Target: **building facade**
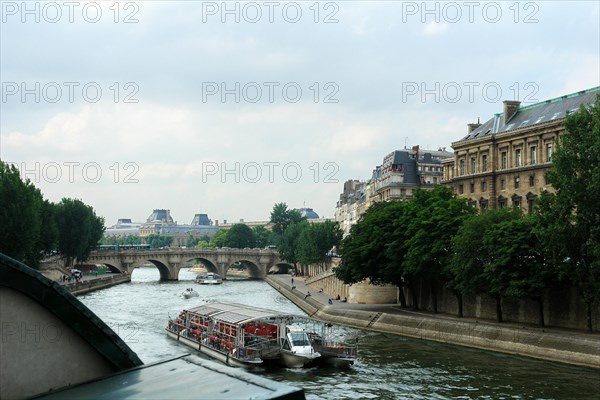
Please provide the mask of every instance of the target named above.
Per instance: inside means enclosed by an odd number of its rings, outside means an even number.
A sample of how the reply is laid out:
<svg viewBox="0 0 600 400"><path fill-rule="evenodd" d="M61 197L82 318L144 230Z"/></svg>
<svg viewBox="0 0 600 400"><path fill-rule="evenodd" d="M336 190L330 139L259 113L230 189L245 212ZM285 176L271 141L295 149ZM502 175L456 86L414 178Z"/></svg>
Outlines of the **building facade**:
<svg viewBox="0 0 600 400"><path fill-rule="evenodd" d="M518 207L529 213L533 212L537 198L541 192L553 190L546 180L545 175L552 163L552 155L558 138L564 131L564 120L567 114L576 112L581 105L588 105L594 102L596 96L600 91L600 87L586 90L522 107L518 101L504 101L502 112L496 114L483 124L468 124L467 135L462 139L453 143L454 156L442 162L444 169L443 184L450 186L458 197L465 198L473 206L484 212L488 209L511 207Z"/></svg>
<svg viewBox="0 0 600 400"><path fill-rule="evenodd" d="M396 200L409 200L413 198L413 191L417 189L431 189L434 185L442 183L444 160L452 158L454 154L443 149L435 150L421 150L419 146L414 146L413 148L393 151L385 156L382 163L374 169L370 180L366 182L355 180L350 180L344 183L344 187L336 206L335 219L343 230L345 235L349 233L352 226L357 223L361 216L374 202Z"/></svg>

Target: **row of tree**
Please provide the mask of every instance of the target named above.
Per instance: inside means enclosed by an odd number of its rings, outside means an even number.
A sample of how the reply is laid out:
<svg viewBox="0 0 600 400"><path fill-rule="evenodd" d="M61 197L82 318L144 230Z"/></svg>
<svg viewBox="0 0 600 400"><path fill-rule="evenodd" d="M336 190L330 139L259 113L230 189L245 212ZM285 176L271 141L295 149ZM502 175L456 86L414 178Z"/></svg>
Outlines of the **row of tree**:
<svg viewBox="0 0 600 400"><path fill-rule="evenodd" d="M277 239L277 249L281 257L285 260L293 264L297 268L298 264L302 267L307 265L316 264L324 265L328 257L327 254L333 247L339 245L343 234L337 222L327 221L320 223L311 224L302 216L298 210L292 209L288 209L286 203L279 203L274 205L270 220L272 224L273 234Z"/></svg>
<svg viewBox="0 0 600 400"><path fill-rule="evenodd" d="M539 323L544 325L543 304L544 291L555 285L572 285L577 287L587 307L587 325L591 332L593 303L600 300L600 95L592 107L584 108L566 118L565 132L560 138L547 179L557 192L551 194L546 192L540 193L536 214L525 215L519 210L492 210L479 214L462 199L456 198L448 188L438 186L430 191L416 190L413 201L395 201L375 204L369 208L342 243L342 263L336 270L337 277L349 285L367 279L376 284L383 283L395 284L411 293L413 306L418 307L415 284L426 281L430 287L433 311L437 311L436 293L441 286L453 290L458 300L458 315L462 317L462 296L485 293L496 299L497 321L502 321L501 299L506 298L531 298L539 302ZM401 290L400 303L407 306Z"/></svg>
<svg viewBox="0 0 600 400"><path fill-rule="evenodd" d="M92 207L77 199L64 198L58 203L53 203L43 198L42 192L28 180L23 181L17 168L0 161L0 252L34 267L38 266L41 259L50 254L57 252L66 257L67 265L71 266L75 259L85 260L102 236L104 231L104 219L96 215Z"/></svg>

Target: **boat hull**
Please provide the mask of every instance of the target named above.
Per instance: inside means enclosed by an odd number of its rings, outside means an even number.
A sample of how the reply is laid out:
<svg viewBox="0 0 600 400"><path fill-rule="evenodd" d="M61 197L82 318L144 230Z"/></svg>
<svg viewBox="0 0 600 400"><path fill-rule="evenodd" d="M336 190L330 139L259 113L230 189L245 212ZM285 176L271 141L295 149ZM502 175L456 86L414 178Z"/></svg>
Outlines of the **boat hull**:
<svg viewBox="0 0 600 400"><path fill-rule="evenodd" d="M319 353L314 353L310 355L304 354L300 355L287 350L281 349L281 361L286 367L291 368L301 368L313 362L319 358Z"/></svg>
<svg viewBox="0 0 600 400"><path fill-rule="evenodd" d="M192 348L212 358L220 361L227 365L234 367L240 367L249 369L258 366L262 363L262 360L248 361L238 359L232 356L227 352L218 351L208 346L203 345L196 341L166 329L168 336L187 346Z"/></svg>

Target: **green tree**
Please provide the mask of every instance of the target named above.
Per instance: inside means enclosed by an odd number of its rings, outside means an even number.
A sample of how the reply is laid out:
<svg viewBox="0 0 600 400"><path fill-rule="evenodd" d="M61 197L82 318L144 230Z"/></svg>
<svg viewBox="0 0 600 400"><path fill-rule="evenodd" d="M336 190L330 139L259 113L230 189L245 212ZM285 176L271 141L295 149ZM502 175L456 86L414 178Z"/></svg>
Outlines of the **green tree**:
<svg viewBox="0 0 600 400"><path fill-rule="evenodd" d="M540 326L544 326L543 298L544 292L555 275L544 255L539 239L535 232L538 222L537 215L528 215L506 220L495 224L485 233L483 240L485 252L490 255L491 262L486 265L483 276L486 282L489 294L497 298L506 297L534 299L538 303L539 321ZM498 320L502 321L501 309ZM520 209L515 211L515 214L521 214Z"/></svg>
<svg viewBox="0 0 600 400"><path fill-rule="evenodd" d="M168 247L172 244L173 238L174 237L155 234L151 234L146 237L146 243L152 248L159 248Z"/></svg>
<svg viewBox="0 0 600 400"><path fill-rule="evenodd" d="M556 190L555 194L542 196L540 211L552 217L544 218L540 230L546 248L554 256L554 261L564 269L563 273L579 290L587 308L587 330L592 331L592 310L594 302L600 300L600 112L600 94L589 108L582 107L576 112L567 116L565 120L565 131L559 139L552 160L552 166L546 176L548 181Z"/></svg>
<svg viewBox="0 0 600 400"><path fill-rule="evenodd" d="M192 248L194 247L199 243L200 239L190 234L187 239L186 242L186 247L188 248Z"/></svg>
<svg viewBox="0 0 600 400"><path fill-rule="evenodd" d="M200 248L205 248L210 246L210 243L208 241L204 240L200 240L195 247Z"/></svg>
<svg viewBox="0 0 600 400"><path fill-rule="evenodd" d="M488 232L493 230L495 226L501 223L519 219L521 215L520 211L513 209L497 209L488 211L483 214L475 216L466 220L452 239L453 256L448 269L449 277L446 285L462 295L488 294L494 297L496 301L496 315L498 321L502 321L502 314L501 301L503 294L503 290L494 290L490 282L489 272L494 261L494 257L499 253L490 244L485 242ZM463 311L459 309L459 314Z"/></svg>
<svg viewBox="0 0 600 400"><path fill-rule="evenodd" d="M298 242L303 230L308 227L308 222L305 220L301 220L300 222L294 223L288 226L281 236L281 237L277 245L277 249L281 258L294 265L296 271L298 270L297 266L298 260Z"/></svg>
<svg viewBox="0 0 600 400"><path fill-rule="evenodd" d="M238 248L254 248L256 244L256 238L254 232L250 227L245 224L238 223L233 225L229 230L225 242L225 247Z"/></svg>
<svg viewBox="0 0 600 400"><path fill-rule="evenodd" d="M56 208L56 222L58 230L59 244L59 250L66 258L66 265L71 266L76 258L79 261L85 261L91 251L100 241L104 232L104 219L96 215L92 207L85 204L80 200L74 199L63 198Z"/></svg>
<svg viewBox="0 0 600 400"><path fill-rule="evenodd" d="M329 221L324 221L326 222L310 224L302 231L297 244L297 254L298 262L305 265L316 264L321 264L322 268L327 258L327 253L332 247L340 244L343 234L337 222Z"/></svg>
<svg viewBox="0 0 600 400"><path fill-rule="evenodd" d="M6 164L0 160L0 252L35 267L41 256L41 250L46 246L40 236L42 225L41 220L45 221L49 215L45 213L42 196L39 190L28 180L22 181L19 172L15 166Z"/></svg>
<svg viewBox="0 0 600 400"><path fill-rule="evenodd" d="M274 205L274 206L270 216L270 221L273 225L273 232L281 236L291 224L296 224L305 219L298 210L292 209L288 209L286 203L278 203Z"/></svg>
<svg viewBox="0 0 600 400"><path fill-rule="evenodd" d="M226 246L225 242L226 244L228 234L228 230L224 229L219 229L216 233L212 238L210 241L210 246L213 247L218 247L218 248Z"/></svg>
<svg viewBox="0 0 600 400"><path fill-rule="evenodd" d="M400 288L400 299L402 306L406 308L406 302L404 298L402 289L407 283L404 279L401 266L403 259L402 243L405 238L404 217L411 202L391 201L387 202L374 203L361 217L357 224L353 225L349 234L342 242L342 260L340 264L335 270L336 277L347 284L354 284L367 279L373 284L394 284Z"/></svg>
<svg viewBox="0 0 600 400"><path fill-rule="evenodd" d="M429 283L432 302L433 311L437 313L437 292L439 287L448 280L448 267L452 258L452 239L464 221L468 219L476 213L475 209L467 204L465 199L456 198L449 188L437 185L433 190L416 190L410 206L411 213L406 225L399 228L406 228L406 240L401 245L407 250L402 263L404 275L417 277ZM461 296L457 294L457 299L460 305L462 301ZM459 305L459 315L462 307Z"/></svg>
<svg viewBox="0 0 600 400"><path fill-rule="evenodd" d="M271 244L272 242L272 232L267 229L263 226L257 226L253 228L253 229L256 240L256 247L259 248L263 248Z"/></svg>

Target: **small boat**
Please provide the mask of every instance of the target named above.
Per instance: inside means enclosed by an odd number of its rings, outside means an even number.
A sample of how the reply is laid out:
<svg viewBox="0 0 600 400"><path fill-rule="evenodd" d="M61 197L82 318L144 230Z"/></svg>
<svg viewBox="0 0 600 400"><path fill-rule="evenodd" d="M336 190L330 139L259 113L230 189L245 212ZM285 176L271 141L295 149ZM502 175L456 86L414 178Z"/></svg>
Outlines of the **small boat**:
<svg viewBox="0 0 600 400"><path fill-rule="evenodd" d="M288 325L286 328L286 337L281 348L281 356L286 367L295 368L304 367L322 355L314 349L305 330L299 326L293 325Z"/></svg>
<svg viewBox="0 0 600 400"><path fill-rule="evenodd" d="M206 272L206 271L205 267L191 267L190 269L189 267L189 272L198 273L202 273Z"/></svg>
<svg viewBox="0 0 600 400"><path fill-rule="evenodd" d="M187 299L194 297L198 297L199 296L198 292L194 291L193 288L188 288L182 293L182 297L183 297Z"/></svg>
<svg viewBox="0 0 600 400"><path fill-rule="evenodd" d="M260 365L280 365L291 368L325 364L339 367L351 365L356 357L356 346L343 341L332 325L316 319L264 309L247 305L224 303L208 303L201 306L182 311L176 319L170 320L166 329L168 336L209 356L229 365L248 368Z"/></svg>
<svg viewBox="0 0 600 400"><path fill-rule="evenodd" d="M203 284L222 284L223 282L222 278L218 274L211 272L210 272L196 276L196 283Z"/></svg>

